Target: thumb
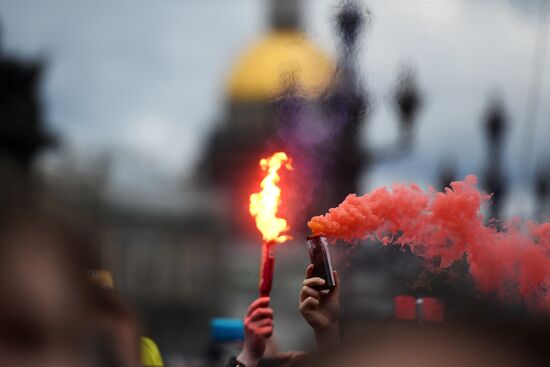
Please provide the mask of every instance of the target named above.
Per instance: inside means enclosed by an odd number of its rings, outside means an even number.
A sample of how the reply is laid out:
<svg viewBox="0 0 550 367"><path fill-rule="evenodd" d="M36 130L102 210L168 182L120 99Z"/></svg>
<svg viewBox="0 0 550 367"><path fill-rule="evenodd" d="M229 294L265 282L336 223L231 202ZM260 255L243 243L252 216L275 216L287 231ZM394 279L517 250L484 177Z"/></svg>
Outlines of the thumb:
<svg viewBox="0 0 550 367"><path fill-rule="evenodd" d="M309 278L313 277L314 273L314 266L313 264L309 264L306 270L306 274L305 275L306 279Z"/></svg>

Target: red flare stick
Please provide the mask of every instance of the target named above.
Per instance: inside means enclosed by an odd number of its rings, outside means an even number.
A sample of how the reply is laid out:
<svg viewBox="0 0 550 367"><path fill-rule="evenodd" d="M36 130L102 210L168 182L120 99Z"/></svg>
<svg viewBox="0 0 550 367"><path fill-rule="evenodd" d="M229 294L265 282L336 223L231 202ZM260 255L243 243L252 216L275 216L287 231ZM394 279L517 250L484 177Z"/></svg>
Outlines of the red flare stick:
<svg viewBox="0 0 550 367"><path fill-rule="evenodd" d="M264 242L262 248L262 255L260 273L259 291L261 297L269 297L272 286L272 283L274 271L275 253L275 242L271 241L269 242Z"/></svg>

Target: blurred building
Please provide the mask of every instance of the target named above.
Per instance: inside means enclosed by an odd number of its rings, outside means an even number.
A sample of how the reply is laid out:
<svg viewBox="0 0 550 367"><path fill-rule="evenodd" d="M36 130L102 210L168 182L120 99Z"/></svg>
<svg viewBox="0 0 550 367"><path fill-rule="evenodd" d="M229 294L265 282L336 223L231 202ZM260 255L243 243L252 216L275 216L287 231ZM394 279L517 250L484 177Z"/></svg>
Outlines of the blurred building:
<svg viewBox="0 0 550 367"><path fill-rule="evenodd" d="M58 198L67 210L84 216L96 234L99 245L94 254L97 267L111 272L116 290L136 307L143 318L143 324L146 334L154 338L166 354L177 352L196 357L202 354L208 342L208 323L212 315L220 314L223 308L222 293L216 290L225 271L222 251L226 233L223 221L215 213L202 208L181 206L174 210L155 209L131 202L122 203L109 200L108 186L109 163L104 160L83 163L77 159L44 174L42 178L51 194Z"/></svg>
<svg viewBox="0 0 550 367"><path fill-rule="evenodd" d="M259 159L280 150L288 150L289 141L281 134L285 123L292 119L291 115L281 116L280 102L288 98L296 98L296 108L302 108L306 105L310 108L308 115L319 110L318 100L329 87L335 72L335 63L307 37L302 27L301 1L282 1L270 1L268 32L257 42L239 56L228 76L225 113L208 139L203 157L200 163L198 175L201 182L225 193L229 213L228 218L240 233L252 233L253 229L248 210L249 195L256 190L261 177L258 164ZM293 162L297 172L301 169L300 165Z"/></svg>
<svg viewBox="0 0 550 367"><path fill-rule="evenodd" d="M259 159L282 149L293 158L294 173L284 181L290 184L284 191L288 202L301 203L284 214L293 222L304 223L309 216L322 211L335 204L348 193L356 190L361 168L361 151L356 132L361 119L352 120L348 95L354 88L345 77L348 70L328 56L309 39L303 29L301 1L270 1L270 27L266 35L239 57L228 78L225 114L217 124L208 141L199 169L200 182L225 191L233 226L241 233L252 233L252 225L248 213L248 196L256 189L261 177L258 165ZM305 194L315 193L315 199ZM358 108L362 108L362 101L358 101ZM332 118L341 113L343 118Z"/></svg>
<svg viewBox="0 0 550 367"><path fill-rule="evenodd" d="M4 54L0 47L0 114L1 118L0 129L0 164L11 166L19 171L28 172L37 154L54 141L53 137L46 131L43 119L40 91L43 67L41 63L37 61L20 60Z"/></svg>

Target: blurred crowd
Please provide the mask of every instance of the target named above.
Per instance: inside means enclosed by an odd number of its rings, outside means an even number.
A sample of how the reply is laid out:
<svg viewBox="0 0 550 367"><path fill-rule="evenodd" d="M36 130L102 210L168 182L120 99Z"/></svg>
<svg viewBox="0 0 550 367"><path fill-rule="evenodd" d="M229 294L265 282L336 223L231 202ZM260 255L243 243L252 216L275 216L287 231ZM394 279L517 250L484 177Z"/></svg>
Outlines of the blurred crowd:
<svg viewBox="0 0 550 367"><path fill-rule="evenodd" d="M74 215L64 212L60 206L44 198L36 184L15 175L9 175L3 169L0 205L0 258L2 262L0 288L0 366L162 366L162 359L154 342L142 335L142 329L136 313L114 290L112 279L108 272L97 269L97 261L93 251L96 247L97 233Z"/></svg>
<svg viewBox="0 0 550 367"><path fill-rule="evenodd" d="M100 269L93 251L97 234L73 213L68 213L55 203L43 197L38 186L29 179L24 180L3 174L2 181L0 223L0 366L100 366L105 367L164 366L161 353L153 340L145 336L144 327L138 315L117 292L109 273ZM334 272L335 286L326 290L325 279L315 276L314 265L310 264L306 269L303 284L295 284L297 297L286 301L295 304L311 329L316 348L302 351L279 351L272 336L277 324L277 310L270 307L270 298L264 296L252 301L243 319L244 338L232 348L234 356L219 355L194 365L223 365L224 358L228 366L344 366L348 367L419 366L469 366L491 367L547 366L550 361L550 324L545 314L517 306L511 307L494 298L460 292L450 282L438 298L415 299L396 295L393 316L385 318L354 317L342 321L339 314L341 280L338 271Z"/></svg>

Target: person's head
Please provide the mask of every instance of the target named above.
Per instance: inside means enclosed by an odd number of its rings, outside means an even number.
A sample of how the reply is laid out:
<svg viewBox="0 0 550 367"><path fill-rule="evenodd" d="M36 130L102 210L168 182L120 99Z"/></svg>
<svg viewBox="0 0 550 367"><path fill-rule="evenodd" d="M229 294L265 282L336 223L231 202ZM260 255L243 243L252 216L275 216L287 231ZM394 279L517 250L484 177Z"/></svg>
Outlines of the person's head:
<svg viewBox="0 0 550 367"><path fill-rule="evenodd" d="M82 237L38 200L33 191L22 182L4 181L0 197L0 366L52 366L59 367L84 365L87 344L88 296L85 278L86 257L82 251Z"/></svg>
<svg viewBox="0 0 550 367"><path fill-rule="evenodd" d="M407 324L409 325L397 324L383 327L348 344L340 350L316 361L311 365L320 366L327 366L337 365L343 367L391 367L395 366L406 367L460 367L464 366L481 367L522 367L526 366L541 367L547 365L541 360L543 350L538 351L524 340L520 340L520 335L514 331L502 328L498 334L497 329L491 330L484 330L447 324L433 325Z"/></svg>
<svg viewBox="0 0 550 367"><path fill-rule="evenodd" d="M344 326L342 348L327 352L315 357L303 365L326 367L336 365L343 367L388 367L392 366L409 367L457 367L461 366L484 367L541 367L550 365L550 320L547 315L536 313L524 306L507 304L490 296L466 294L458 291L441 300L446 307L445 321L427 321L362 318L358 314Z"/></svg>
<svg viewBox="0 0 550 367"><path fill-rule="evenodd" d="M135 366L139 365L140 359L140 329L137 317L133 311L114 290L102 286L94 285L93 290L93 323L95 346L95 354L94 358L99 366Z"/></svg>

